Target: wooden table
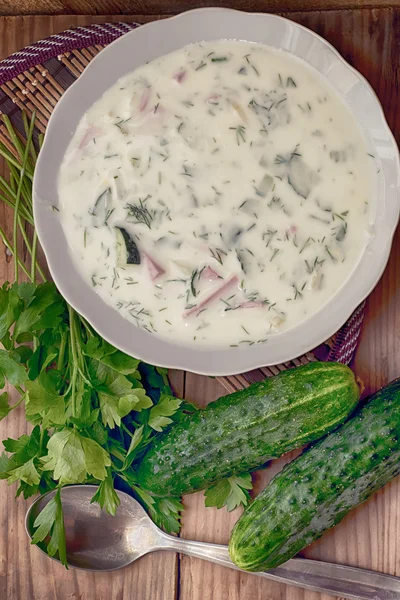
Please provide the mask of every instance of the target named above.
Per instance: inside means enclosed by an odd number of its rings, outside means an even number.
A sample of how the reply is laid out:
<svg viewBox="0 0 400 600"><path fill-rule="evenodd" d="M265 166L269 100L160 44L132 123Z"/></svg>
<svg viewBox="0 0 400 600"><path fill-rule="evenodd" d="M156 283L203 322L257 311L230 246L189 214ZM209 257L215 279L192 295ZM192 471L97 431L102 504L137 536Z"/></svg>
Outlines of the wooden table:
<svg viewBox="0 0 400 600"><path fill-rule="evenodd" d="M121 571L105 574L94 574L73 570L67 571L30 546L24 530L24 517L27 505L23 499L14 500L15 486L9 488L1 481L0 510L0 599L17 600L280 600L318 600L329 597L262 580L254 576L235 572L202 561L168 553L154 554ZM318 32L332 42L346 58L368 78L382 102L390 125L398 139L400 134L397 100L399 85L400 41L400 3L380 2L381 9L332 10L336 6L345 3L334 0L325 3L331 10L310 10L304 12L293 10L310 5L302 0L292 0L288 16ZM342 523L305 551L305 556L373 569L400 575L400 482L399 478L346 518ZM400 236L397 234L389 264L381 281L369 299L361 343L355 364L355 370L363 379L367 393L400 375L400 309L400 249ZM113 16L48 16L0 17L0 59L34 41L74 25L114 20L137 21L142 22L188 6L188 2L166 4L161 0L152 4L154 10L145 10L139 1L131 11L139 14ZM202 492L184 498L185 510L181 537L220 543L227 543L231 528L239 515L238 511L228 514L223 510L205 509ZM128 11L129 1L99 2L90 0L62 1L7 0L0 3L0 12L20 10L20 14L40 10L49 14L54 7L54 12L106 12L107 4L119 12ZM213 379L174 371L171 376L177 394L202 406L223 394L223 387ZM19 436L27 430L22 413L15 411L0 426L0 439ZM0 281L13 279L12 265L3 246L0 250ZM281 459L267 470L256 475L256 490L260 489L283 464ZM278 1L243 2L232 3L241 7L259 10L276 9ZM10 234L11 224L0 207L0 223ZM323 0L317 0L316 7L324 6ZM346 5L356 5L358 1L354 0Z"/></svg>

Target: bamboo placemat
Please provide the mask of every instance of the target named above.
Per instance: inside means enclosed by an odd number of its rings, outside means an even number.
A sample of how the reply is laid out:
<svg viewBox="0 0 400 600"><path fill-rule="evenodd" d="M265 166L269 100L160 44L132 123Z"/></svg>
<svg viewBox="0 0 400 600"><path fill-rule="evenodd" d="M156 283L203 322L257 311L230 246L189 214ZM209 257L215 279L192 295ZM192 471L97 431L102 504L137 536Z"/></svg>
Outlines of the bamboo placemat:
<svg viewBox="0 0 400 600"><path fill-rule="evenodd" d="M116 23L73 28L52 36L25 48L0 62L0 112L7 114L22 136L24 131L21 111L25 111L29 117L36 110L36 134L44 133L52 111L64 92L82 73L91 60L107 45L125 33L137 27L137 24ZM352 360L358 343L363 319L365 302L363 302L335 336L317 348L296 359L283 364L257 369L240 375L217 378L228 391L235 391L284 370L316 360L335 361L347 364ZM0 139L9 147L9 141L5 125L0 123Z"/></svg>

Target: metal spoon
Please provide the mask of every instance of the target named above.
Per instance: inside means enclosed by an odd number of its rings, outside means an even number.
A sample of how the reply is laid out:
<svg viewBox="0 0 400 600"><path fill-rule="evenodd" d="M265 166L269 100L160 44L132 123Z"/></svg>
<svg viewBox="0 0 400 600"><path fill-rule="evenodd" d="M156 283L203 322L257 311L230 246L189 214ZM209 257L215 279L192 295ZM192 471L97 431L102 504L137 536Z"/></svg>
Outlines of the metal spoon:
<svg viewBox="0 0 400 600"><path fill-rule="evenodd" d="M63 488L61 492L63 506L67 544L67 556L69 565L78 568L96 571L106 571L125 567L147 553L158 550L170 550L216 563L223 566L238 569L230 559L227 546L187 540L165 534L153 523L139 503L125 492L118 492L121 503L114 518L100 509L99 505L89 503L98 486L76 485ZM288 561L281 566L266 572L259 572L254 575L316 591L339 595L358 600L400 600L400 578L371 571L306 559L297 558ZM33 523L38 515L56 492L52 491L36 500L29 509L26 516L26 529L31 538L34 530ZM40 547L45 552L45 546Z"/></svg>

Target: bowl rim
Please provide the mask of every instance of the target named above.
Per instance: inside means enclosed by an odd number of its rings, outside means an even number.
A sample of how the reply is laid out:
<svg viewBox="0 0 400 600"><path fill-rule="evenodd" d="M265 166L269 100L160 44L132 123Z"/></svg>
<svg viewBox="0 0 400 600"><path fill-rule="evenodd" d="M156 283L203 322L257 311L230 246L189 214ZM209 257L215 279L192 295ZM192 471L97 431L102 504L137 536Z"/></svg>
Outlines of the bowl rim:
<svg viewBox="0 0 400 600"><path fill-rule="evenodd" d="M139 359L162 367L182 369L201 374L217 376L231 375L263 367L287 362L306 353L327 340L343 325L357 307L371 292L379 280L387 264L400 210L398 191L400 178L399 152L377 96L368 81L340 55L338 51L322 37L305 27L280 16L266 13L250 13L227 8L210 7L190 10L160 21L153 21L132 30L110 44L91 61L82 74L65 92L50 117L42 149L39 155L33 182L34 218L39 239L45 254L51 275L60 292L71 306L84 317L103 338L121 350ZM252 22L252 31L263 22L267 36L269 27L279 26L292 35L293 43L307 42L325 52L331 64L351 75L364 94L386 144L391 152L390 161L381 163L385 176L382 180L383 210L379 214L381 228L366 247L359 261L342 287L320 310L292 329L269 338L267 342L243 348L197 347L173 342L145 331L126 319L115 309L105 303L83 279L74 265L57 213L53 208L57 203L57 183L60 161L55 165L62 149L62 157L80 119L92 103L79 112L79 105L86 91L96 84L101 66L130 44L148 57L140 57L138 65L146 61L153 51L148 41L143 51L141 44L152 38L155 44L167 45L169 49L156 53L157 57L172 51L168 45L174 44L174 49L206 39L201 33L206 26L221 28L221 35L210 39L244 39L239 36L230 36L224 33L236 19L242 20L242 24ZM373 262L363 273L366 279L357 276L367 253ZM121 77L124 73L111 76L106 85L99 83L103 93ZM179 33L190 32L191 42L180 43ZM259 35L251 33L245 40L268 44L268 41L249 39ZM75 128L66 131L66 125L75 118ZM310 63L301 53L292 50L293 54ZM71 114L74 106L78 108L78 116ZM387 186L387 179L395 181Z"/></svg>

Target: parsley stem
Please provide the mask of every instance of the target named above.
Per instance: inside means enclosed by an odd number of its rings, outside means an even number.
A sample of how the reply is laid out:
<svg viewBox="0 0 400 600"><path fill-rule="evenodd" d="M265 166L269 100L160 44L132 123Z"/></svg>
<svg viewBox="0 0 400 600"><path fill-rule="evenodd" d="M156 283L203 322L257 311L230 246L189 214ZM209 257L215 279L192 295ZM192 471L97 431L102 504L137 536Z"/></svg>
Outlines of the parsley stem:
<svg viewBox="0 0 400 600"><path fill-rule="evenodd" d="M40 458L43 448L43 443L45 434L47 430L46 429L42 427L40 432L39 447L38 455Z"/></svg>
<svg viewBox="0 0 400 600"><path fill-rule="evenodd" d="M117 448L113 447L109 447L108 449L110 454L114 456L123 462L125 461L126 456L120 452ZM116 464L114 463L113 462L113 466L115 470L119 470L118 468L114 466Z"/></svg>
<svg viewBox="0 0 400 600"><path fill-rule="evenodd" d="M9 411L13 410L19 406L24 400L26 395L26 392L25 392L22 389L18 390L22 394L18 401L13 405L9 407Z"/></svg>
<svg viewBox="0 0 400 600"><path fill-rule="evenodd" d="M75 338L75 312L73 308L68 304L69 322L69 345L71 353L73 366L72 368L71 385L72 389L71 396L71 412L73 417L76 417L76 382L77 376L78 358L76 353Z"/></svg>
<svg viewBox="0 0 400 600"><path fill-rule="evenodd" d="M77 366L77 370L79 374L83 380L86 384L87 385L91 388L93 387L93 386L90 380L87 379L87 378L79 366Z"/></svg>
<svg viewBox="0 0 400 600"><path fill-rule="evenodd" d="M85 319L80 315L79 316L80 320L84 327L88 335L87 337L92 337L94 334L92 329Z"/></svg>
<svg viewBox="0 0 400 600"><path fill-rule="evenodd" d="M57 369L60 373L62 370L64 365L64 361L66 346L66 337L65 333L62 333L61 338L58 357L57 362Z"/></svg>
<svg viewBox="0 0 400 600"><path fill-rule="evenodd" d="M121 421L121 425L120 427L131 437L133 437L134 434L127 428L125 424Z"/></svg>

